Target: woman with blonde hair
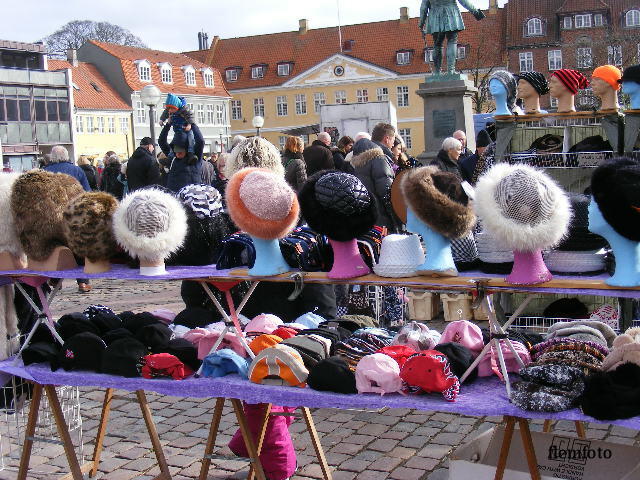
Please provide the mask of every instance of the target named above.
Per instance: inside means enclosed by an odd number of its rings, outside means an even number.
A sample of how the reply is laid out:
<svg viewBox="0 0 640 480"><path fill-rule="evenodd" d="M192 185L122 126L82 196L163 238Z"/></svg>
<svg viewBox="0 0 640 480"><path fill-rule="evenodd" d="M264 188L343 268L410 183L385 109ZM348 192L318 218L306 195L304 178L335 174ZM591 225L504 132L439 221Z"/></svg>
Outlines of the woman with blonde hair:
<svg viewBox="0 0 640 480"><path fill-rule="evenodd" d="M298 191L306 181L307 177L306 168L302 153L304 149L304 145L301 137L293 136L289 136L286 141L284 150L282 154L282 162L285 169L285 179L294 190Z"/></svg>
<svg viewBox="0 0 640 480"><path fill-rule="evenodd" d="M87 156L81 155L78 159L77 164L84 172L87 178L88 183L91 190L94 191L98 190L98 177L97 172L95 168Z"/></svg>

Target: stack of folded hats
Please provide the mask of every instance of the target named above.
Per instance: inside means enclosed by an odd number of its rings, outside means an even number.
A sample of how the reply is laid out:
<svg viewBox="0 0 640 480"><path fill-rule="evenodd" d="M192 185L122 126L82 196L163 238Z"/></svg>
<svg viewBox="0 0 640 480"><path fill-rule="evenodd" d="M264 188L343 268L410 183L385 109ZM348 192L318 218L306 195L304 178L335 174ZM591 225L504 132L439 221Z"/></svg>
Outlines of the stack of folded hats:
<svg viewBox="0 0 640 480"><path fill-rule="evenodd" d="M381 336L375 334L376 332L372 332L367 329L363 329L356 332L348 338L338 343L335 350L336 354L344 359L349 365L352 370L355 370L358 363L365 356L375 353L380 349L391 344L392 336L387 335Z"/></svg>
<svg viewBox="0 0 640 480"><path fill-rule="evenodd" d="M607 245L606 239L588 231L588 209L590 197L579 194L570 194L573 215L570 225L568 234L556 249L544 252L544 260L550 270L555 273L585 275L605 271L605 257L606 253L604 249Z"/></svg>
<svg viewBox="0 0 640 480"><path fill-rule="evenodd" d="M513 262L514 258L512 250L506 247L500 245L496 237L489 230L482 230L476 234L475 239L480 262L479 265L480 270L485 273L502 274L506 274L510 273L513 267Z"/></svg>

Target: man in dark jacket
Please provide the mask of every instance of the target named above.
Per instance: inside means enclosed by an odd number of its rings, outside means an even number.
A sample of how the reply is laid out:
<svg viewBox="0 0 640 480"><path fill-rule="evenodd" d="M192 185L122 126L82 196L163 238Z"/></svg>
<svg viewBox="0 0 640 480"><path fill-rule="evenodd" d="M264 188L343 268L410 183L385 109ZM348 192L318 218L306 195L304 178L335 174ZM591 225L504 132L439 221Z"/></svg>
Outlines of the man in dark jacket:
<svg viewBox="0 0 640 480"><path fill-rule="evenodd" d="M159 146L171 162L171 166L168 174L167 183L167 189L177 192L183 187L190 184L197 184L201 183L201 175L203 158L204 140L201 132L196 124L192 124L192 129L195 141L194 146L194 155L190 156L187 153L187 145L174 142L170 144L166 141L171 124L165 124L158 139Z"/></svg>
<svg viewBox="0 0 640 480"><path fill-rule="evenodd" d="M304 150L302 155L306 164L307 177L321 170L334 169L335 167L332 153L329 147L331 143L331 136L326 132L320 132L318 136L317 140L313 141L312 145L308 147Z"/></svg>
<svg viewBox="0 0 640 480"><path fill-rule="evenodd" d="M441 170L446 172L453 173L462 181L462 176L458 162L462 149L462 145L460 141L452 137L446 137L442 144L442 147L435 158L428 164L431 166L436 166Z"/></svg>
<svg viewBox="0 0 640 480"><path fill-rule="evenodd" d="M144 137L141 141L139 146L130 158L127 164L127 169L126 171L129 193L147 186L160 184L160 173L159 166L154 154L154 145L153 140L149 137Z"/></svg>

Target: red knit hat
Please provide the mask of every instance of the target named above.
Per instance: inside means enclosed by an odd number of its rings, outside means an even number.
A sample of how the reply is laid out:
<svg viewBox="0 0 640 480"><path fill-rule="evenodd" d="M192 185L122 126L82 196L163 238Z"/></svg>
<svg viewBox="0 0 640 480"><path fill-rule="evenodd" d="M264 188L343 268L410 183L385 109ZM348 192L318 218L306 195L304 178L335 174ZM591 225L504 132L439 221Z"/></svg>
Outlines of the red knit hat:
<svg viewBox="0 0 640 480"><path fill-rule="evenodd" d="M553 72L552 77L556 76L565 86L573 95L576 95L579 89L586 89L589 85L589 81L583 74L576 70L568 69L560 69Z"/></svg>

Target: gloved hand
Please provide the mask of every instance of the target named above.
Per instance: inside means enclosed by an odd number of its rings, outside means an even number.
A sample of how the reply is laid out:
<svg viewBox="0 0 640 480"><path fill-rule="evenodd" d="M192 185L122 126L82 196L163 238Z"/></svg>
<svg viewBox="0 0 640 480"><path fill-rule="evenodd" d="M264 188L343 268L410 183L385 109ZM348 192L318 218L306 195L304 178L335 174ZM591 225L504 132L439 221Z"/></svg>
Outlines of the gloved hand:
<svg viewBox="0 0 640 480"><path fill-rule="evenodd" d="M481 20L485 18L486 17L484 13L480 10L475 10L477 11L472 12L476 20Z"/></svg>

